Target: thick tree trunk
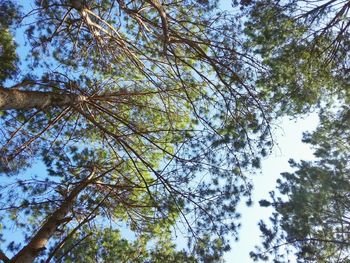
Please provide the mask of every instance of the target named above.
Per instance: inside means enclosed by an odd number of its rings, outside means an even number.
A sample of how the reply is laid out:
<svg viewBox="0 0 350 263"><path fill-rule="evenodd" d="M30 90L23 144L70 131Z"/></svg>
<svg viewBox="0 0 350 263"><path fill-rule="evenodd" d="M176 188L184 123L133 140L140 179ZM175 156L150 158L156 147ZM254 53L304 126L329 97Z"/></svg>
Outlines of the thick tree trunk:
<svg viewBox="0 0 350 263"><path fill-rule="evenodd" d="M84 96L80 96L73 94L63 94L51 92L27 91L23 91L15 89L9 89L0 87L0 110L7 110L14 109L18 110L27 109L38 108L42 109L48 107L58 106L60 107L67 106L84 101L86 99Z"/></svg>
<svg viewBox="0 0 350 263"><path fill-rule="evenodd" d="M76 198L79 194L91 181L94 176L94 170L89 176L75 187L65 199L62 203L60 207L52 214L40 228L27 245L12 258L9 262L14 263L32 263L36 257L40 254L41 251L45 250L45 247L49 240L53 235L59 226L68 221L66 217L68 216L69 211L73 205Z"/></svg>

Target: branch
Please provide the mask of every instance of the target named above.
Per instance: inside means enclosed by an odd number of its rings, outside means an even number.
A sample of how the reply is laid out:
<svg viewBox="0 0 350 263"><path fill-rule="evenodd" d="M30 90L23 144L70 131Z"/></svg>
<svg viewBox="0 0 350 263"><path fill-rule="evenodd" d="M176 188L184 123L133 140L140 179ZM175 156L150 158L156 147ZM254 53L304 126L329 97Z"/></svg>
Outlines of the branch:
<svg viewBox="0 0 350 263"><path fill-rule="evenodd" d="M21 249L11 260L11 262L18 263L31 263L39 255L41 251L45 250L45 247L49 240L60 225L66 221L65 218L69 211L73 205L76 198L82 190L84 190L94 177L95 173L95 168L93 168L89 176L88 176L83 180L74 188L63 202L59 208L52 214L40 228L39 230L26 246Z"/></svg>
<svg viewBox="0 0 350 263"><path fill-rule="evenodd" d="M169 37L168 26L167 15L162 5L163 4L160 4L158 0L147 0L148 3L157 10L161 18L162 26L164 41L164 45L163 50L164 54L166 54L168 42L169 42Z"/></svg>
<svg viewBox="0 0 350 263"><path fill-rule="evenodd" d="M10 262L10 260L5 254L5 253L0 250L0 260L1 260L6 263Z"/></svg>

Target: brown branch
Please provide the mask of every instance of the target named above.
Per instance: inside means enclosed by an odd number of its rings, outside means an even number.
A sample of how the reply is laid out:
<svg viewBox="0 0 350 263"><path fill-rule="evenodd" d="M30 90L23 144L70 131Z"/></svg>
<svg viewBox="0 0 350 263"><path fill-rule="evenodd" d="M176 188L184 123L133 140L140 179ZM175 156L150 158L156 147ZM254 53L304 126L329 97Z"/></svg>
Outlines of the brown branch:
<svg viewBox="0 0 350 263"><path fill-rule="evenodd" d="M110 192L109 191L104 197L95 207L84 219L84 220L79 223L64 239L59 242L55 248L48 257L45 262L45 263L49 263L55 254L61 249L68 239L72 237L82 226L96 217L96 215L94 215L95 211L100 207L110 194ZM59 261L64 255L57 260Z"/></svg>
<svg viewBox="0 0 350 263"><path fill-rule="evenodd" d="M53 235L56 230L62 223L66 222L66 217L74 203L75 200L81 191L85 189L87 185L91 182L95 174L95 168L93 168L89 176L88 176L83 180L73 189L60 206L46 221L25 247L24 247L9 261L15 263L29 263L33 262L36 257L40 254L40 252L46 249L45 247L49 240Z"/></svg>
<svg viewBox="0 0 350 263"><path fill-rule="evenodd" d="M60 106L58 107L68 106L75 103L85 101L86 97L73 94L63 94L52 92L30 91L24 91L15 89L11 89L5 88L0 86L0 110L12 110L10 109L20 110L37 108L42 109L48 107Z"/></svg>
<svg viewBox="0 0 350 263"><path fill-rule="evenodd" d="M13 160L25 149L34 141L36 140L43 134L47 131L56 123L67 114L68 111L69 113L70 107L67 107L61 111L53 120L49 122L47 126L45 126L42 130L25 142L19 147L15 150L13 154L12 154L7 157L1 157L0 160L4 160L5 162L9 162Z"/></svg>
<svg viewBox="0 0 350 263"><path fill-rule="evenodd" d="M167 46L169 41L169 37L168 26L167 15L161 3L160 4L158 0L147 0L148 3L157 10L161 18L163 34L164 42L164 44L163 51L165 55L167 51Z"/></svg>
<svg viewBox="0 0 350 263"><path fill-rule="evenodd" d="M10 260L5 254L5 253L0 250L0 260L1 260L5 263L11 262L10 261Z"/></svg>

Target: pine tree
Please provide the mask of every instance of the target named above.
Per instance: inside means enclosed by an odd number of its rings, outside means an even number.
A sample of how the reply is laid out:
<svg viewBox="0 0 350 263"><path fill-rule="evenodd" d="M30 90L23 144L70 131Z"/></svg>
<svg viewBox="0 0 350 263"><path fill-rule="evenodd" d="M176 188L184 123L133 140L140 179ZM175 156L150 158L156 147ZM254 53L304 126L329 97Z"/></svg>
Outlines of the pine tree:
<svg viewBox="0 0 350 263"><path fill-rule="evenodd" d="M137 242L155 242L155 247L162 253L138 251L147 261L155 257L167 260L195 260L184 252L173 250L172 237L177 227L189 237L189 248L196 260L206 262L217 262L228 248L227 235L237 232L239 215L235 208L241 198L250 194L251 186L243 172L259 166L261 156L266 155L266 149L270 144L267 112L256 91L247 79L244 63L253 59L245 53L235 33L235 21L231 14L219 10L217 1L173 1L161 2L157 0L129 1L62 1L48 0L35 2L16 11L20 21L9 28L12 33L25 31L29 49L22 48L19 54L20 65L14 58L10 62L19 69L15 79L1 82L0 95L1 122L0 171L9 177L9 183L2 186L2 196L6 202L1 208L4 228L13 223L24 232L25 242L11 242L8 247L14 257L2 255L3 261L18 262L31 262L37 259L76 260L83 249L95 260L110 260L104 253L134 259L134 243L125 243L118 235L121 224L138 236ZM47 169L47 175L28 179L22 177L23 172L41 160ZM130 255L120 255L117 247L106 247L103 242L122 243ZM111 241L102 241L108 231L112 232ZM90 246L96 240L103 243L101 247ZM9 0L3 5L14 6ZM146 249L148 245L144 244L139 249Z"/></svg>

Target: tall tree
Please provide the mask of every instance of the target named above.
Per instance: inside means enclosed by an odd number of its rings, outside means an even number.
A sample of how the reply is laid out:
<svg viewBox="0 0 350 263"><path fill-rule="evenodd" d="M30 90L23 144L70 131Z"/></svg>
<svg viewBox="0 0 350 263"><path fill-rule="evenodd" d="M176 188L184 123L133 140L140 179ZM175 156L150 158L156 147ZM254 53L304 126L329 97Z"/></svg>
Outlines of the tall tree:
<svg viewBox="0 0 350 263"><path fill-rule="evenodd" d="M11 259L2 253L2 261L31 262L39 257L48 260L55 258L77 258L78 246L85 243L75 239L84 238L86 229L96 234L86 240L102 240L107 225L115 233L120 223L147 241L153 236L165 257L186 259L186 253L172 252L172 246L164 242L164 238L171 239L171 229L182 224L179 231L188 231L190 249L199 261L212 262L218 261L224 251L228 251L227 234L236 233L238 227L236 205L242 196L249 196L251 186L242 171L259 166L260 155L265 155L269 142L269 127L264 106L246 79L245 62L254 63L253 59L245 54L234 32L234 20L230 14L219 11L217 1L172 1L162 2L155 0L131 1L90 1L76 0L58 1L33 1L34 8L25 6L18 26L10 30L26 31L29 48L25 61L23 47L20 58L23 63L14 81L3 82L0 91L1 126L0 171L10 176L8 184L3 184L2 191L5 202L1 208L4 225L14 224L25 233L24 245L12 241L8 247L14 255ZM47 177L21 178L21 174L40 157L48 169ZM89 247L88 252L99 260L104 249ZM116 235L111 242L121 243ZM14 5L9 1L3 1L4 5Z"/></svg>
<svg viewBox="0 0 350 263"><path fill-rule="evenodd" d="M270 254L278 262L287 262L286 251L294 252L300 262L348 262L350 248L349 235L349 195L350 191L349 176L349 165L350 151L348 142L349 138L350 112L348 107L344 107L334 119L334 113L325 113L321 115L321 124L315 132L304 136L304 141L311 144L315 149L315 156L318 160L311 162L303 161L299 163L291 161L291 165L297 170L292 173L282 173L282 179L278 180L277 192L271 192L271 201L263 200L259 202L263 206L271 206L276 210L271 219L272 227L260 221L260 228L264 236L263 247L251 254L254 259L268 259Z"/></svg>
<svg viewBox="0 0 350 263"><path fill-rule="evenodd" d="M264 237L261 247L250 254L254 260L268 260L272 257L277 262L288 262L288 253L295 253L299 262L347 262L349 256L348 227L348 209L347 205L349 192L348 175L349 148L347 144L349 131L348 113L349 91L348 85L349 13L349 2L336 0L324 1L276 1L240 1L243 8L249 17L245 25L248 40L246 46L257 54L267 67L257 75L257 85L262 88L262 96L280 105L278 114L294 115L315 108L319 110L321 123L315 133L304 136L304 141L313 145L318 160L313 162L302 161L298 163L291 161L291 165L297 170L293 173L283 173L277 184L277 190L271 193L271 200L263 200L259 203L263 206L272 206L275 210L271 217L272 227L260 221L260 227Z"/></svg>

